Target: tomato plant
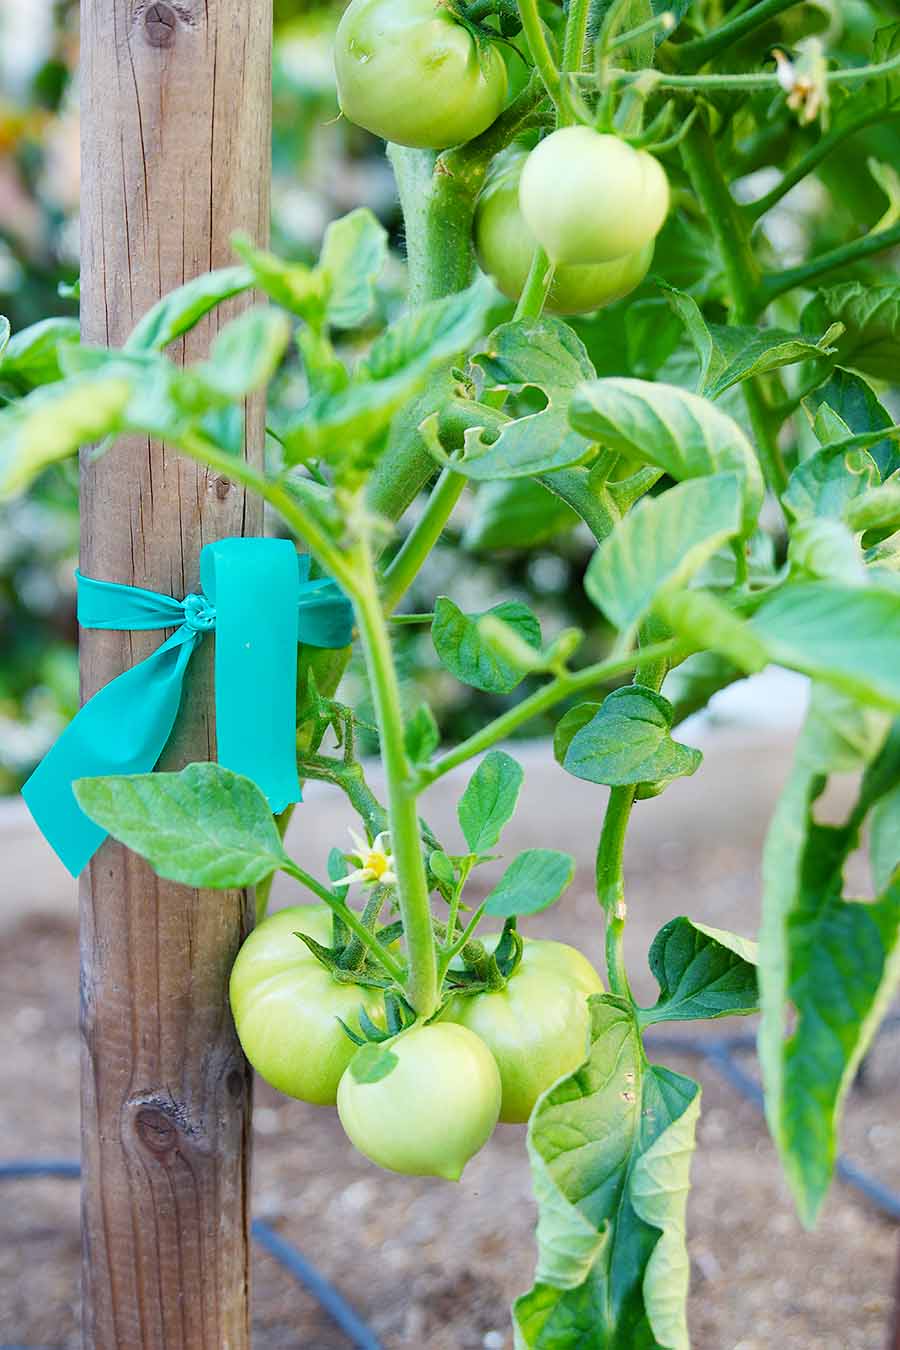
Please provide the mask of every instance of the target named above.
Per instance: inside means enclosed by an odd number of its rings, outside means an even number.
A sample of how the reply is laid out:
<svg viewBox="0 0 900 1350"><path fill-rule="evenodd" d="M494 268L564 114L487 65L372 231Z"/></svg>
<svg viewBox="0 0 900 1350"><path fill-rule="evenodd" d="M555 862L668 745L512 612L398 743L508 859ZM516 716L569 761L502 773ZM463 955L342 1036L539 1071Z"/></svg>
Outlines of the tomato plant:
<svg viewBox="0 0 900 1350"><path fill-rule="evenodd" d="M329 225L318 264L286 262L238 238L239 265L187 283L143 318L123 351L83 350L69 339L33 372L45 335L24 330L0 358L8 404L0 412L0 489L11 494L84 443L148 434L262 497L352 604L387 786L380 801L355 750L359 712L340 698L348 652L302 647L297 708L298 773L342 793L365 834L319 878L285 851L284 826L252 783L216 765L75 784L82 810L166 876L193 886L256 886L260 918L279 868L335 915L330 938L323 910L264 921L237 958L234 1009L247 1051L272 1081L317 1100L337 1095L344 1128L363 1153L394 1170L456 1177L497 1121L525 1116L539 1212L540 1277L512 1310L519 1344L533 1348L687 1346L685 1201L701 1093L694 1081L650 1060L643 1036L655 1023L761 1012L760 1063L770 1128L804 1223L814 1223L831 1180L844 1094L896 988L900 966L900 428L894 419L900 352L900 291L889 260L900 241L897 122L900 105L900 25L873 2L822 25L823 8L775 3L653 6L630 0L540 8L535 0L437 9L405 0L352 0L336 56L344 113L386 136L405 221L408 306L387 323L379 287L388 249L382 226L363 208ZM728 683L753 676L773 663L809 678L808 717L765 844L760 942L675 915L646 953L660 992L651 1007L636 1002L625 958L628 901L623 859L630 818L703 761L677 725ZM614 638L603 659L584 659L579 630L544 635L538 616L516 600L467 614L451 593L420 614L403 604L464 492L512 493L525 482L553 496L595 541L584 590ZM521 765L498 745L551 709L559 715L552 750L560 769L584 783L584 829L597 816L597 923L585 922L583 948L606 956L603 983L579 957L518 932L567 891L575 861L541 841L512 858L491 888L471 878L498 854L523 781ZM405 706L392 640L398 623L429 625L436 656L451 677L506 703L460 743L445 747L429 705ZM242 404L300 353L305 403L272 384L272 451L264 473L244 462ZM272 300L222 327L206 361L183 370L165 350L221 301L254 286ZM419 801L430 785L469 764L455 832L437 838ZM831 775L857 774L856 802L843 820L823 825L816 808ZM784 198L801 187L812 201L790 258L781 258ZM844 870L864 837L871 857L872 893L865 904L847 892ZM527 58L528 74L508 97L500 50L507 42ZM599 311L569 325L552 311ZM483 921L504 924L497 940L483 940Z"/></svg>

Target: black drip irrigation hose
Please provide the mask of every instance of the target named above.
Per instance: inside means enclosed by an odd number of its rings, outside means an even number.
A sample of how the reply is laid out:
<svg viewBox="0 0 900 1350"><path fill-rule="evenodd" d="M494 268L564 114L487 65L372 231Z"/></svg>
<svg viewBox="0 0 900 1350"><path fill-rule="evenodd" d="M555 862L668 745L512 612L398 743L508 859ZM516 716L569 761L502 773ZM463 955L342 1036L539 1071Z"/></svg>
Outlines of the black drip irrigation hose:
<svg viewBox="0 0 900 1350"><path fill-rule="evenodd" d="M295 1246L264 1221L255 1219L251 1226L252 1235L264 1250L283 1266L317 1301L322 1308L344 1332L356 1350L384 1350L376 1335L335 1286L310 1263ZM652 1035L647 1049L663 1050L704 1060L741 1096L763 1111L764 1100L761 1086L734 1058L736 1052L756 1049L756 1038L751 1035L724 1037L706 1041L687 1037ZM900 1224L900 1197L842 1154L835 1163L838 1177L866 1198L885 1216ZM80 1177L80 1164L73 1160L25 1160L0 1164L0 1181L46 1177L75 1178ZM4 1344L0 1350L58 1350L58 1347ZM900 1026L900 1013L885 1019L881 1030Z"/></svg>

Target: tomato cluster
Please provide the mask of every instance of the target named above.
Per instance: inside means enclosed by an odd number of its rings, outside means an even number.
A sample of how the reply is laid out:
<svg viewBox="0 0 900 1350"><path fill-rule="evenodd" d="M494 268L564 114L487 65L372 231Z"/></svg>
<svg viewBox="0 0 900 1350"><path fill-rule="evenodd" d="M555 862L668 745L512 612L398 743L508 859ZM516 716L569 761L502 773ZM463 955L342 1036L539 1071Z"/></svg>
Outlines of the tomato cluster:
<svg viewBox="0 0 900 1350"><path fill-rule="evenodd" d="M502 989L450 996L436 1021L414 1025L383 1043L396 1061L384 1076L356 1075L351 1065L358 1048L342 1026L360 1032L360 1008L375 1026L386 1026L381 991L331 972L296 934L303 931L323 947L330 945L333 919L326 905L301 905L274 913L249 936L239 953L231 975L230 998L237 1031L246 1055L261 1076L285 1094L320 1105L336 1105L346 1133L357 1148L380 1166L403 1173L458 1179L467 1161L482 1147L499 1121L525 1122L542 1092L584 1060L588 1041L588 997L604 988L595 970L580 952L559 942L525 939L521 960ZM484 938L489 952L499 942L499 934Z"/></svg>

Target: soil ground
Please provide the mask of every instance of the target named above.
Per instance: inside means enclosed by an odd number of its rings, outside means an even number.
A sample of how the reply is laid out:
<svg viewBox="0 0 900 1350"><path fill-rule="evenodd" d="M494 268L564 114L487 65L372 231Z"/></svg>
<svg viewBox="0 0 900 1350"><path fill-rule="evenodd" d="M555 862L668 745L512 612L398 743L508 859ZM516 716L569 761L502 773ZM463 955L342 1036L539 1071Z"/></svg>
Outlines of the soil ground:
<svg viewBox="0 0 900 1350"><path fill-rule="evenodd" d="M327 1275L349 1292L388 1350L503 1350L511 1345L507 1304L531 1281L534 1218L522 1127L501 1126L458 1185L387 1176L351 1150L332 1111L285 1100L259 1083L255 1110L254 1213L269 1220ZM697 1058L659 1052L659 1059L702 1080L704 1095L688 1222L692 1274L690 1317L693 1350L882 1350L889 1316L898 1232L849 1187L835 1185L816 1233L800 1229L761 1116ZM758 922L760 847L768 815L788 764L784 745L733 743L717 737L699 774L638 807L628 861L629 953L639 997L653 994L642 956L656 928L679 913L752 935ZM78 1151L77 943L73 908L64 899L42 909L39 898L22 914L9 893L0 907L0 1053L6 1066L0 1112L3 1158L74 1157ZM80 1205L75 1181L7 1181L0 1210L0 1346L76 1350ZM572 940L589 952L599 941L591 889L591 838L603 793L563 777L537 748L522 755L527 775L522 810L504 842L506 852L537 843L570 849L580 861L576 883L557 910L529 924L527 931ZM896 1071L900 1032L888 1031L875 1047L863 1085L851 1093L844 1135L846 1153L886 1184L900 1190L900 1091ZM272 1258L256 1251L254 1277L254 1350L342 1350L350 1343ZM293 852L312 868L331 844L341 844L348 816L325 792L312 791L294 819ZM450 779L425 802L431 825L451 843L457 781ZM666 1028L692 1036L750 1029L747 1024L719 1022L706 1030ZM285 885L275 896L283 904L300 898Z"/></svg>

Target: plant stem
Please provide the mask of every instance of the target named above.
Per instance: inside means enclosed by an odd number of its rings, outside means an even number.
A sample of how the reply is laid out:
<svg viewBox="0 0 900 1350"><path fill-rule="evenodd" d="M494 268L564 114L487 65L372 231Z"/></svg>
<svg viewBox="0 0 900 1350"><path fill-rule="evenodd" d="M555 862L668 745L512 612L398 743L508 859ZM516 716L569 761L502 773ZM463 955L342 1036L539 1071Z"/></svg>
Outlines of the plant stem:
<svg viewBox="0 0 900 1350"><path fill-rule="evenodd" d="M516 307L513 318L517 321L539 317L541 313L552 283L555 269L549 262L547 255L541 246L536 246L526 282Z"/></svg>
<svg viewBox="0 0 900 1350"><path fill-rule="evenodd" d="M558 106L560 95L560 75L549 47L536 0L518 0L519 13L532 61L540 76L544 86L554 103Z"/></svg>
<svg viewBox="0 0 900 1350"><path fill-rule="evenodd" d="M524 723L569 697L631 670L642 661L676 653L679 648L679 639L671 638L639 651L634 651L597 663L577 672L559 675L542 688L492 721L430 765L420 769L418 779L420 789L426 787L474 756L492 747L496 742L509 736Z"/></svg>
<svg viewBox="0 0 900 1350"><path fill-rule="evenodd" d="M820 255L796 267L766 276L762 282L765 304L794 287L807 285L829 272L852 264L890 248L900 245L900 223L888 229L877 231Z"/></svg>
<svg viewBox="0 0 900 1350"><path fill-rule="evenodd" d="M596 860L596 879L597 895L606 915L606 939L607 971L611 993L630 999L630 989L624 961L624 932L626 913L624 890L623 862L625 838L636 791L636 785L611 788L604 819Z"/></svg>
<svg viewBox="0 0 900 1350"><path fill-rule="evenodd" d="M378 723L382 759L386 779L391 849L395 861L399 905L403 921L409 964L406 992L410 1004L421 1017L429 1017L438 1004L437 967L426 873L416 803L416 792L405 747L399 685L368 543L365 539L354 548L357 571L356 611Z"/></svg>
<svg viewBox="0 0 900 1350"><path fill-rule="evenodd" d="M694 75L677 75L645 70L634 71L617 69L609 73L617 84L632 84L653 77L652 89L693 90L708 93L731 91L777 90L781 87L776 73L769 74L761 73ZM852 67L829 71L826 76L826 83L852 85L893 73L900 68L900 54L884 61L870 66Z"/></svg>
<svg viewBox="0 0 900 1350"><path fill-rule="evenodd" d="M562 70L567 73L582 70L591 7L590 0L570 0L563 43Z"/></svg>
<svg viewBox="0 0 900 1350"><path fill-rule="evenodd" d="M292 860L282 865L282 870L302 884L332 908L372 955L399 984L403 984L404 976L403 968L366 928L357 914L344 902L333 895L329 890Z"/></svg>
<svg viewBox="0 0 900 1350"><path fill-rule="evenodd" d="M466 485L468 479L446 467L440 474L432 490L423 513L383 575L382 598L385 611L389 615L401 600L434 547Z"/></svg>
<svg viewBox="0 0 900 1350"><path fill-rule="evenodd" d="M773 208L797 184L805 179L840 144L858 131L879 120L868 110L852 121L833 129L823 136L789 168L785 170L781 179L770 191L756 201L745 204L742 208L749 219L755 222Z"/></svg>
<svg viewBox="0 0 900 1350"><path fill-rule="evenodd" d="M735 325L751 322L763 306L762 296L763 286L760 268L750 245L747 224L727 185L719 165L713 140L704 126L696 122L682 144L682 157L695 193L714 236L727 278L733 301L730 319ZM779 496L787 485L787 474L758 379L744 382L743 392L756 439L761 464L768 484Z"/></svg>
<svg viewBox="0 0 900 1350"><path fill-rule="evenodd" d="M687 69L696 70L771 18L796 5L799 0L759 0L761 1L738 17L730 19L709 33L673 47L672 55L678 65Z"/></svg>

